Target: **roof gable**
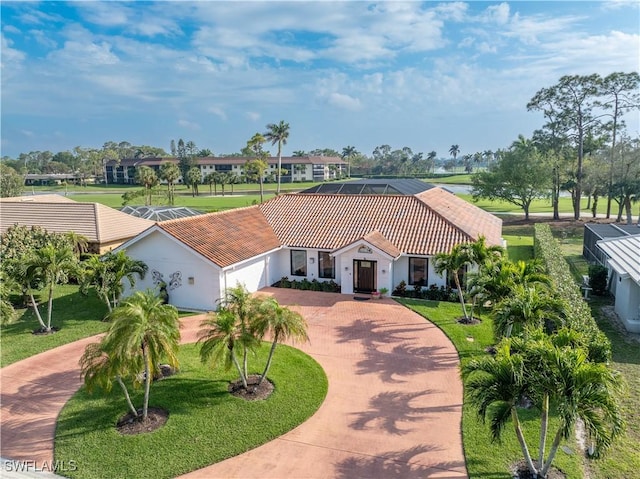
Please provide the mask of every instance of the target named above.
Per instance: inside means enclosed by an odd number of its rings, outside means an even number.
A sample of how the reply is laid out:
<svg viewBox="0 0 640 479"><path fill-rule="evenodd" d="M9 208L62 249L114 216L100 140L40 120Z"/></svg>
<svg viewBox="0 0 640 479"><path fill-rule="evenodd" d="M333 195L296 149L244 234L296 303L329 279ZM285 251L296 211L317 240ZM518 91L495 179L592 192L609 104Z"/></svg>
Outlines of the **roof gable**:
<svg viewBox="0 0 640 479"><path fill-rule="evenodd" d="M213 213L187 218L166 221L158 224L158 228L163 230L222 268L241 262L280 247L280 242L262 213L256 205L251 207L236 209L218 213Z"/></svg>
<svg viewBox="0 0 640 479"><path fill-rule="evenodd" d="M391 259L396 259L403 253L397 248L380 233L377 231L368 234L363 237L332 252L334 254L339 254L359 244L372 246L376 250Z"/></svg>

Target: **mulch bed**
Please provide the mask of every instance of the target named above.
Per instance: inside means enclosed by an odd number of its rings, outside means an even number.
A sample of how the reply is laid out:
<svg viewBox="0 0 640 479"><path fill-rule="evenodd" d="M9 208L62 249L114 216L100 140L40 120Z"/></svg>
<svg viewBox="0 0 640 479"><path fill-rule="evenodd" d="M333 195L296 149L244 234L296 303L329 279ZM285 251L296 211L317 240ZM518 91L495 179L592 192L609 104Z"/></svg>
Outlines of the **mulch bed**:
<svg viewBox="0 0 640 479"><path fill-rule="evenodd" d="M248 401L263 400L269 397L272 393L274 389L274 385L266 378L259 387L257 386L260 379L260 375L256 374L254 375L249 375L247 381L248 389L244 388L241 380L237 380L230 383L228 390L234 396L244 399Z"/></svg>
<svg viewBox="0 0 640 479"><path fill-rule="evenodd" d="M519 479L534 479L534 477L529 470L524 459L512 465L512 469L513 477ZM552 466L551 466L549 470L545 479L566 479L566 474L560 470Z"/></svg>
<svg viewBox="0 0 640 479"><path fill-rule="evenodd" d="M480 319L475 317L471 318L460 317L456 319L457 323L465 325L473 325L478 324L482 321Z"/></svg>
<svg viewBox="0 0 640 479"><path fill-rule="evenodd" d="M51 327L51 331L47 331L46 328L40 328L32 331L32 334L37 335L48 335L53 334L59 331L61 329L57 327Z"/></svg>
<svg viewBox="0 0 640 479"><path fill-rule="evenodd" d="M142 409L137 410L139 417L134 416L133 413L129 412L118 421L116 425L118 432L124 435L133 435L155 431L164 425L167 421L170 413L164 409L155 407L150 407L148 410L148 416L146 421L142 421Z"/></svg>

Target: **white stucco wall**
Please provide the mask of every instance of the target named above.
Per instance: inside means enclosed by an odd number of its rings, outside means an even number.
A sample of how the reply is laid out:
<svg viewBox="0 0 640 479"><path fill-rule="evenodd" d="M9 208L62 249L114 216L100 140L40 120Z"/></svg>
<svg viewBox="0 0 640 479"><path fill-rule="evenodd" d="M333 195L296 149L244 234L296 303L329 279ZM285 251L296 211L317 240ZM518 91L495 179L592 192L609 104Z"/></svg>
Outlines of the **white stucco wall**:
<svg viewBox="0 0 640 479"><path fill-rule="evenodd" d="M634 282L628 277L621 277L617 275L616 280L615 310L629 332L640 333L640 286Z"/></svg>
<svg viewBox="0 0 640 479"><path fill-rule="evenodd" d="M374 251L371 253L359 253L360 244L356 244L354 247L340 253L340 268L336 268L336 275L340 278L335 280L341 284L341 290L343 294L352 294L354 290L353 278L354 260L376 261L376 289L387 288L390 293L393 289L392 283L394 267L393 263L389 258Z"/></svg>
<svg viewBox="0 0 640 479"><path fill-rule="evenodd" d="M405 256L403 255L395 261L393 273L393 287L389 289L392 291L402 281L406 282L409 288L414 287L409 285L408 277L409 273L409 258L415 256ZM433 284L439 287L447 285L444 277L438 274L434 270L434 258L429 256L428 260L427 283L425 286L429 286Z"/></svg>
<svg viewBox="0 0 640 479"><path fill-rule="evenodd" d="M223 294L225 288L235 287L239 284L244 285L249 292L254 292L271 284L269 280L269 269L272 261L270 255L265 255L239 264L229 269L223 271L222 275L221 294Z"/></svg>
<svg viewBox="0 0 640 479"><path fill-rule="evenodd" d="M145 262L148 266L149 270L144 280L138 280L134 289L143 290L148 288L157 289L153 281L153 270L160 272L164 281L168 285L169 302L180 309L195 310L214 310L220 293L220 269L206 262L203 258L159 232L153 232L126 248L126 253L131 257ZM171 285L171 274L180 273L181 280ZM131 291L125 291L125 295L129 295Z"/></svg>

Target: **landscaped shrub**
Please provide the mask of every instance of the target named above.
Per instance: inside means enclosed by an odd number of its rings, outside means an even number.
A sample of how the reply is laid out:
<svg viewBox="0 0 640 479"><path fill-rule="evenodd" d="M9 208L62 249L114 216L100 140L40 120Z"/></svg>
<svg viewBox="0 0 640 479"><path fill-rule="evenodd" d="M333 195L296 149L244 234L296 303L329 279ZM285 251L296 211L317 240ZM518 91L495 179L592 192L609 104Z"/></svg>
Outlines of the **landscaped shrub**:
<svg viewBox="0 0 640 479"><path fill-rule="evenodd" d="M583 298L579 285L575 282L558 244L552 235L549 224L534 224L534 242L535 258L541 260L551 280L553 289L558 296L567 303L566 326L586 334L589 339L588 350L590 360L598 362L607 362L611 357L611 346L609 340L599 329L591 314L591 310Z"/></svg>
<svg viewBox="0 0 640 479"><path fill-rule="evenodd" d="M599 265L589 265L589 285L592 289L593 294L597 295L602 296L606 295L607 289L608 271L606 267Z"/></svg>
<svg viewBox="0 0 640 479"><path fill-rule="evenodd" d="M415 285L412 290L408 290L405 281L401 281L396 287L393 292L393 296L404 297L408 297L437 301L458 302L459 300L458 296L450 287L442 285L442 287L432 283L428 288L424 288L420 285Z"/></svg>
<svg viewBox="0 0 640 479"><path fill-rule="evenodd" d="M319 281L315 279L311 281L305 278L301 280L289 280L287 276L283 277L277 282L272 285L274 287L285 288L289 288L303 290L321 291L328 292L340 292L341 290L340 285L333 280L327 281Z"/></svg>
<svg viewBox="0 0 640 479"><path fill-rule="evenodd" d="M403 279L394 290L392 294L392 295L397 296L405 297L407 294L406 287L406 283Z"/></svg>

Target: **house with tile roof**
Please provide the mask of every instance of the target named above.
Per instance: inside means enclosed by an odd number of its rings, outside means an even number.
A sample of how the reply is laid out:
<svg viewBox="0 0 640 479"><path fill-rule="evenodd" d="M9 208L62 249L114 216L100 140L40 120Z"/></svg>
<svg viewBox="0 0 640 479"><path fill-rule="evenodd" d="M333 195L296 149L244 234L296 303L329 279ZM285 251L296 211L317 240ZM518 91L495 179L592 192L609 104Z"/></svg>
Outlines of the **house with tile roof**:
<svg viewBox="0 0 640 479"><path fill-rule="evenodd" d="M433 271L433 259L436 254L450 251L456 244L475 241L482 235L490 245L502 245L502 223L500 219L440 188L433 188L416 195L360 195L282 194L260 205L157 223L120 247L130 256L147 264L151 273L143 280L136 283L136 289L155 288L162 282L166 283L170 302L180 308L194 310L213 310L227 288L242 284L252 293L284 278L337 282L343 294L368 293L386 287L390 292L403 280L409 285L445 285L445 279Z"/></svg>
<svg viewBox="0 0 640 479"><path fill-rule="evenodd" d="M4 198L0 199L0 235L13 225L39 226L50 232L63 233L72 231L87 237L90 253L104 253L120 245L153 225L153 221L135 217L98 203L85 203L77 202L60 195L36 195L31 196Z"/></svg>
<svg viewBox="0 0 640 479"><path fill-rule="evenodd" d="M596 246L604 255L606 259L606 266L609 271L609 289L615 297L615 310L627 330L633 333L640 333L640 234L610 238L598 241Z"/></svg>

